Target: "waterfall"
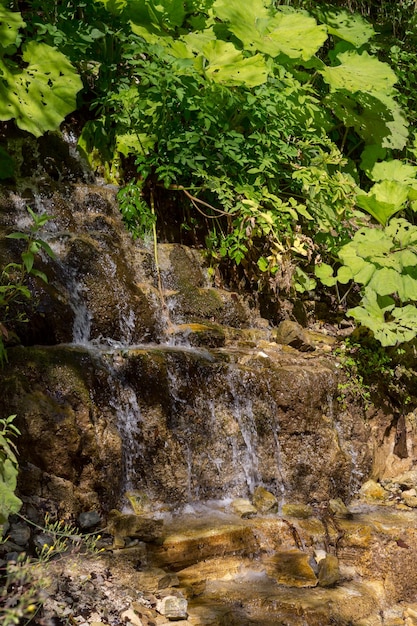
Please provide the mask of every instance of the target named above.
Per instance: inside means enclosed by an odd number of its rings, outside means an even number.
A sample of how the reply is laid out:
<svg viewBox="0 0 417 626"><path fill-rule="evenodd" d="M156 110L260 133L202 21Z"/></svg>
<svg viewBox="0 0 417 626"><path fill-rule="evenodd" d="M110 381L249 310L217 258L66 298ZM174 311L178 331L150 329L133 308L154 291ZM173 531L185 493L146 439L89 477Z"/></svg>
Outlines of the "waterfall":
<svg viewBox="0 0 417 626"><path fill-rule="evenodd" d="M250 382L247 375L238 373L234 367L230 367L226 382L227 387L232 397L231 407L234 416L239 426L239 430L244 443L244 449L240 452L237 450L236 441L234 446L236 458L244 474L248 489L249 494L253 494L255 487L260 484L257 450L258 443L256 427L251 399L245 394L246 383Z"/></svg>

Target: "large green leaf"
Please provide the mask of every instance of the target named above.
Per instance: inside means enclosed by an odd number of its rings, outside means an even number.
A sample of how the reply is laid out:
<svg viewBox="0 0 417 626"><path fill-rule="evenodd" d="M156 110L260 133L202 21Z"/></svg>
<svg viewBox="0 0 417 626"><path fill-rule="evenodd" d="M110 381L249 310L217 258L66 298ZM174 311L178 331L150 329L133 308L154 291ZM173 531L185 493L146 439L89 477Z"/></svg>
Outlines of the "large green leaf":
<svg viewBox="0 0 417 626"><path fill-rule="evenodd" d="M375 181L379 181L388 180L406 184L415 183L417 174L417 167L396 159L388 161L376 162L370 173L370 178Z"/></svg>
<svg viewBox="0 0 417 626"><path fill-rule="evenodd" d="M126 5L125 13L132 21L136 25L144 26L146 28L150 25L166 31L170 31L182 25L186 14L183 0L127 0Z"/></svg>
<svg viewBox="0 0 417 626"><path fill-rule="evenodd" d="M327 101L329 106L333 109L337 117L342 120L346 127L353 127L360 136L370 145L378 144L382 147L394 149L402 149L405 145L408 134L408 125L402 110L394 98L396 94L394 86L397 80L396 75L388 65L371 56L366 51L361 54L351 50L338 54L336 58L340 64L333 67L324 67L320 71L324 79L329 85L331 94Z"/></svg>
<svg viewBox="0 0 417 626"><path fill-rule="evenodd" d="M390 217L402 210L408 197L408 190L406 186L395 181L385 180L380 183L375 183L368 193L357 196L357 204L369 213L380 223L385 226Z"/></svg>
<svg viewBox="0 0 417 626"><path fill-rule="evenodd" d="M313 18L301 13L277 13L268 25L268 32L261 38L256 41L257 49L262 52L274 57L283 54L293 59L299 59L306 61L313 57L327 39L327 29L323 26L319 26Z"/></svg>
<svg viewBox="0 0 417 626"><path fill-rule="evenodd" d="M24 27L26 24L19 12L12 12L0 3L0 48L6 49L9 46L19 43L19 29Z"/></svg>
<svg viewBox="0 0 417 626"><path fill-rule="evenodd" d="M375 57L370 56L366 51L361 54L351 50L338 54L337 58L339 65L332 67L326 66L320 72L332 91L343 89L353 93L360 91L374 94L376 93L391 94L397 80L397 76L388 64L380 61Z"/></svg>
<svg viewBox="0 0 417 626"><path fill-rule="evenodd" d="M391 96L378 93L373 94L362 92L350 93L344 89L329 95L325 101L327 105L344 124L348 128L353 128L366 144L370 145L375 154L384 148L395 149L402 149L407 142L408 130L408 123L399 104ZM363 162L362 167L368 167Z"/></svg>
<svg viewBox="0 0 417 626"><path fill-rule="evenodd" d="M56 130L67 115L76 108L76 95L82 87L82 82L75 69L64 55L46 44L31 41L23 47L23 60L28 66L21 68L10 68L5 62L0 59L0 70L2 77L0 84L0 120L15 119L18 126L38 137L47 131Z"/></svg>
<svg viewBox="0 0 417 626"><path fill-rule="evenodd" d="M398 332L399 330L396 324L385 319L385 314L391 312L395 307L395 302L390 296L378 297L374 291L370 290L362 300L361 306L356 307L348 310L348 314L355 319L355 321L370 329L374 334L375 338L384 346L396 345L397 342L402 340L403 334Z"/></svg>
<svg viewBox="0 0 417 626"><path fill-rule="evenodd" d="M413 277L407 274L403 274L397 286L396 290L401 301L402 302L408 302L412 301L417 302L417 280Z"/></svg>
<svg viewBox="0 0 417 626"><path fill-rule="evenodd" d="M203 48L203 53L209 63L205 68L205 75L213 81L230 85L245 85L249 87L257 86L266 82L268 74L268 70L263 57L259 53L249 58L244 58L242 54L232 43L217 40L215 41L209 41Z"/></svg>
<svg viewBox="0 0 417 626"><path fill-rule="evenodd" d="M329 33L353 45L358 48L365 44L374 36L375 32L374 27L360 15L356 13L351 13L347 11L329 7L321 8L319 7L317 12L319 19L327 25L327 29Z"/></svg>
<svg viewBox="0 0 417 626"><path fill-rule="evenodd" d="M327 39L327 31L325 26L319 26L313 17L300 12L286 13L277 10L274 14L269 11L262 0L257 0L244 4L239 0L216 0L212 8L214 16L226 22L230 31L241 41L246 50L256 50L273 57L283 54L291 58L307 61L314 55Z"/></svg>
<svg viewBox="0 0 417 626"><path fill-rule="evenodd" d="M373 289L378 295L383 296L392 295L397 293L398 287L401 280L401 274L391 268L384 267L379 270L374 272L372 277L368 284L369 288Z"/></svg>
<svg viewBox="0 0 417 626"><path fill-rule="evenodd" d="M270 19L270 14L262 0L254 0L244 3L239 0L216 0L213 5L211 11L215 19L217 18L227 22L230 30L244 45L245 49L250 50L255 50L257 41L263 34Z"/></svg>
<svg viewBox="0 0 417 626"><path fill-rule="evenodd" d="M394 240L396 244L402 248L413 245L414 249L417 245L417 227L404 218L400 218L398 219L393 219L385 229L386 234Z"/></svg>

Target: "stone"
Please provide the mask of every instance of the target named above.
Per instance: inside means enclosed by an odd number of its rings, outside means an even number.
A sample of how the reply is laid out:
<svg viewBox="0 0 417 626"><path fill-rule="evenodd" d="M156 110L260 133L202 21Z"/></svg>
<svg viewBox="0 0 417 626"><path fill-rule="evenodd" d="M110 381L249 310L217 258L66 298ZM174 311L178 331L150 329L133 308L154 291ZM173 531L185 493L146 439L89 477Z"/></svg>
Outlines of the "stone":
<svg viewBox="0 0 417 626"><path fill-rule="evenodd" d="M42 550L42 549L45 545L49 547L53 545L54 543L54 538L52 535L42 532L43 533L39 533L34 537L33 542L35 546L38 550Z"/></svg>
<svg viewBox="0 0 417 626"><path fill-rule="evenodd" d="M322 560L323 560L326 558L327 554L325 550L323 549L318 549L314 550L314 557L318 565Z"/></svg>
<svg viewBox="0 0 417 626"><path fill-rule="evenodd" d="M411 508L417 508L417 495L412 494L410 495L409 496L409 492L414 492L416 491L413 489L408 492L403 492L401 496L402 499L405 504Z"/></svg>
<svg viewBox="0 0 417 626"><path fill-rule="evenodd" d="M344 502L339 498L335 499L330 499L329 502L329 508L331 512L332 513L337 516L344 517L348 516L349 515L349 511Z"/></svg>
<svg viewBox="0 0 417 626"><path fill-rule="evenodd" d="M253 504L257 511L261 513L276 513L278 509L278 502L276 497L266 489L262 486L258 486L255 490L252 498Z"/></svg>
<svg viewBox="0 0 417 626"><path fill-rule="evenodd" d="M123 612L120 617L121 617L122 621L123 624L127 624L133 626L144 626L144 623L132 608L130 608Z"/></svg>
<svg viewBox="0 0 417 626"><path fill-rule="evenodd" d="M408 489L417 488L417 470L411 470L392 478L392 482L396 483L403 488Z"/></svg>
<svg viewBox="0 0 417 626"><path fill-rule="evenodd" d="M368 499L373 500L382 501L386 500L388 496L388 493L381 485L372 479L365 482L361 487L360 491L360 495Z"/></svg>
<svg viewBox="0 0 417 626"><path fill-rule="evenodd" d="M338 582L340 578L339 561L337 557L333 555L327 555L324 559L320 560L318 564L318 585L321 587L332 587Z"/></svg>
<svg viewBox="0 0 417 626"><path fill-rule="evenodd" d="M81 529L86 529L93 528L101 522L101 516L95 511L90 511L86 512L82 512L78 517L78 522Z"/></svg>
<svg viewBox="0 0 417 626"><path fill-rule="evenodd" d="M112 549L119 549L125 547L126 543L129 539L135 539L147 542L152 541L158 538L163 524L162 520L156 520L133 514L128 514L122 513L117 510L113 510L109 512L107 529L109 533L113 535L113 542Z"/></svg>
<svg viewBox="0 0 417 626"><path fill-rule="evenodd" d="M310 557L307 553L297 550L280 552L274 556L269 558L265 562L267 575L276 580L279 584L291 587L307 588L317 586L318 580L310 562Z"/></svg>
<svg viewBox="0 0 417 626"><path fill-rule="evenodd" d="M405 622L406 626L417 626L417 610L414 608L408 607L404 610L404 614Z"/></svg>
<svg viewBox="0 0 417 626"><path fill-rule="evenodd" d="M29 527L25 524L21 523L15 523L17 524L12 524L8 533L9 538L16 544L20 546L25 546L28 542L30 538L31 534Z"/></svg>
<svg viewBox="0 0 417 626"><path fill-rule="evenodd" d="M232 503L232 508L241 518L245 519L253 517L257 515L257 509L251 504L249 500L241 498L236 498Z"/></svg>
<svg viewBox="0 0 417 626"><path fill-rule="evenodd" d="M162 615L166 617L170 620L178 620L187 619L187 615L188 603L185 598L170 595L163 598L158 602L156 606L156 610Z"/></svg>
<svg viewBox="0 0 417 626"><path fill-rule="evenodd" d="M175 587L179 586L179 580L177 575L173 573L168 573L162 577L158 582L158 589L165 589L169 587Z"/></svg>
<svg viewBox="0 0 417 626"><path fill-rule="evenodd" d="M299 323L289 320L285 320L280 323L273 335L276 342L283 345L288 345L300 351L310 351L315 349L309 342L305 331Z"/></svg>
<svg viewBox="0 0 417 626"><path fill-rule="evenodd" d="M307 504L284 504L282 507L282 515L302 519L307 519L313 515L313 510L311 506Z"/></svg>

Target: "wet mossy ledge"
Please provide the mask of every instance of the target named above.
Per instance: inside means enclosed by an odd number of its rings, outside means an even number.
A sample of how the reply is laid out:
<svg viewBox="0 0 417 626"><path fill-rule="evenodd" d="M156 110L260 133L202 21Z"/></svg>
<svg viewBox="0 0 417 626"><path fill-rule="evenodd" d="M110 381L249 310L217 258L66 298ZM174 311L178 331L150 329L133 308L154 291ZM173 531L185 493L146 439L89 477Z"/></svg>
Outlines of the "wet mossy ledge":
<svg viewBox="0 0 417 626"><path fill-rule="evenodd" d="M337 369L327 355L303 354L276 344L264 342L262 349L231 347L220 348L155 345L115 348L72 345L16 347L9 350L9 362L0 375L4 398L0 416L15 412L20 432L21 471L19 489L22 495L51 503L62 513L74 515L93 508L105 511L125 505L124 492L133 487L147 494L156 503L177 507L192 501L248 497L258 485L264 485L283 503L321 503L335 496L349 499L360 485L359 477L367 477L371 466L369 432L364 422L346 411L339 416L334 400L337 390Z"/></svg>

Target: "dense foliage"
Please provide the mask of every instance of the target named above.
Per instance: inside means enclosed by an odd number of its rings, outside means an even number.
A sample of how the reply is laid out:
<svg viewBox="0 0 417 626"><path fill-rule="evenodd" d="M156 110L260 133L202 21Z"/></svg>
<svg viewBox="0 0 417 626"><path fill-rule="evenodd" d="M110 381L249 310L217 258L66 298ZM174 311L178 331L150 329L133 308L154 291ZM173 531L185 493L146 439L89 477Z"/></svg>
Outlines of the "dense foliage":
<svg viewBox="0 0 417 626"><path fill-rule="evenodd" d="M78 145L92 164L110 180L123 184L119 202L126 224L135 237L156 227L161 236L194 243L206 249L212 263L235 268L235 276L255 290L267 290L284 295L334 290L337 306L370 331L386 347L416 337L417 297L415 214L417 203L415 113L409 108L415 96L414 80L416 25L413 2L375 4L359 2L348 7L318 3L256 0L245 6L238 0L108 0L8 2L0 0L0 68L2 72L0 120L14 119L19 127L36 135L57 128L67 113L77 108L84 122ZM2 151L4 177L10 176L11 163Z"/></svg>

